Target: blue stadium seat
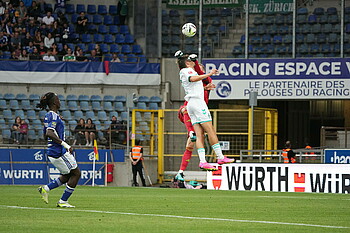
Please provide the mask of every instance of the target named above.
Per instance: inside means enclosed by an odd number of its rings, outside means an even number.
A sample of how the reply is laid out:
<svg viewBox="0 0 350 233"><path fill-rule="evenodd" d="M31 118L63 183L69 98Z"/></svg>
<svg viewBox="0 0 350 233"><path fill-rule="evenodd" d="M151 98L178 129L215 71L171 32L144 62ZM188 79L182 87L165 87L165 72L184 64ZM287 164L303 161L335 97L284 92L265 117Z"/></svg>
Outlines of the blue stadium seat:
<svg viewBox="0 0 350 233"><path fill-rule="evenodd" d="M129 27L126 25L121 25L119 29L121 30L119 32L125 35L125 34L129 34L130 32L129 31Z"/></svg>
<svg viewBox="0 0 350 233"><path fill-rule="evenodd" d="M324 53L330 53L331 52L331 48L330 44L322 44L321 47L321 52Z"/></svg>
<svg viewBox="0 0 350 233"><path fill-rule="evenodd" d="M101 105L99 101L93 101L92 104L92 110L97 111L98 111L102 110Z"/></svg>
<svg viewBox="0 0 350 233"><path fill-rule="evenodd" d="M118 27L117 25L110 25L109 28L109 33L115 35L113 34L117 34L119 32Z"/></svg>
<svg viewBox="0 0 350 233"><path fill-rule="evenodd" d="M276 44L281 44L282 42L282 36L280 35L275 35L273 38L273 43Z"/></svg>
<svg viewBox="0 0 350 233"><path fill-rule="evenodd" d="M6 129L8 129L8 125L7 125L5 120L1 118L0 119L0 128L1 130Z"/></svg>
<svg viewBox="0 0 350 233"><path fill-rule="evenodd" d="M124 102L118 102L120 101L114 103L114 109L119 112L121 112L125 111L125 107L123 103Z"/></svg>
<svg viewBox="0 0 350 233"><path fill-rule="evenodd" d="M74 131L76 126L77 126L77 121L75 120L70 120L72 121L68 121L68 128L71 130L69 131Z"/></svg>
<svg viewBox="0 0 350 233"><path fill-rule="evenodd" d="M105 111L98 111L97 115L97 119L101 121L105 121L109 119L108 118L107 115Z"/></svg>
<svg viewBox="0 0 350 233"><path fill-rule="evenodd" d="M96 121L94 121L94 123L97 131L103 130L102 129L101 122L98 116Z"/></svg>
<svg viewBox="0 0 350 233"><path fill-rule="evenodd" d="M9 102L9 108L13 110L15 110L19 109L19 104L17 100L13 99L12 98Z"/></svg>
<svg viewBox="0 0 350 233"><path fill-rule="evenodd" d="M110 102L114 102L115 101L115 97L111 95L106 95L103 97L103 101Z"/></svg>
<svg viewBox="0 0 350 233"><path fill-rule="evenodd" d="M146 103L144 102L138 102L136 108L137 109L147 109Z"/></svg>
<svg viewBox="0 0 350 233"><path fill-rule="evenodd" d="M104 61L111 61L112 59L112 54L108 53L106 54L104 54L104 59L103 57Z"/></svg>
<svg viewBox="0 0 350 233"><path fill-rule="evenodd" d="M89 52L94 49L95 49L96 44L94 43L89 43L87 48L87 52Z"/></svg>
<svg viewBox="0 0 350 233"><path fill-rule="evenodd" d="M2 132L2 136L3 140L7 142L8 143L10 143L12 140L11 135L11 131L8 129L3 129Z"/></svg>
<svg viewBox="0 0 350 233"><path fill-rule="evenodd" d="M96 101L100 102L102 101L102 100L101 96L97 95L93 95L90 97L90 101L93 102L98 102Z"/></svg>
<svg viewBox="0 0 350 233"><path fill-rule="evenodd" d="M103 23L106 25L112 25L113 23L113 17L110 15L106 15L105 14Z"/></svg>
<svg viewBox="0 0 350 233"><path fill-rule="evenodd" d="M77 111L78 110L78 106L77 101L68 101L68 109L72 111Z"/></svg>
<svg viewBox="0 0 350 233"><path fill-rule="evenodd" d="M102 16L100 15L93 15L93 23L96 24L102 24Z"/></svg>
<svg viewBox="0 0 350 233"><path fill-rule="evenodd" d="M330 33L332 34L329 34L328 42L331 43L338 43L340 38L339 39L339 35L335 33Z"/></svg>
<svg viewBox="0 0 350 233"><path fill-rule="evenodd" d="M31 124L35 130L42 130L43 124L39 119L35 119Z"/></svg>
<svg viewBox="0 0 350 233"><path fill-rule="evenodd" d="M119 116L118 112L114 111L111 111L109 114L109 116L110 120L113 116L118 117Z"/></svg>
<svg viewBox="0 0 350 233"><path fill-rule="evenodd" d="M311 34L307 34L306 37L306 43L315 43L316 39L315 38L315 34L309 33Z"/></svg>
<svg viewBox="0 0 350 233"><path fill-rule="evenodd" d="M120 25L120 19L118 15L117 15L113 17L113 24L116 25Z"/></svg>
<svg viewBox="0 0 350 233"><path fill-rule="evenodd" d="M92 41L91 35L89 34L82 34L81 38L82 36L82 42L85 43L91 43Z"/></svg>
<svg viewBox="0 0 350 233"><path fill-rule="evenodd" d="M288 35L283 36L283 42L284 44L288 44L292 43L293 38L291 34L286 34Z"/></svg>
<svg viewBox="0 0 350 233"><path fill-rule="evenodd" d="M131 53L131 49L129 45L122 45L121 49L121 53L126 54L127 54Z"/></svg>
<svg viewBox="0 0 350 233"><path fill-rule="evenodd" d="M3 110L3 117L7 122L10 121L14 120L12 116L12 111L8 109L4 109L6 110Z"/></svg>
<svg viewBox="0 0 350 233"><path fill-rule="evenodd" d="M62 111L62 116L64 120L68 121L73 119L70 111L68 110L64 110L66 111Z"/></svg>
<svg viewBox="0 0 350 233"><path fill-rule="evenodd" d="M320 48L319 44L312 44L310 47L310 53L314 53L315 54L320 52Z"/></svg>
<svg viewBox="0 0 350 233"><path fill-rule="evenodd" d="M102 43L103 41L103 36L100 34L94 34L94 43Z"/></svg>
<svg viewBox="0 0 350 233"><path fill-rule="evenodd" d="M156 96L152 96L149 100L150 103L161 103L162 101L160 97Z"/></svg>
<svg viewBox="0 0 350 233"><path fill-rule="evenodd" d="M89 34L93 34L97 32L97 28L96 25L92 24L88 24L87 29L87 30Z"/></svg>
<svg viewBox="0 0 350 233"><path fill-rule="evenodd" d="M125 37L125 43L129 44L133 44L135 41L134 36L130 34L126 34Z"/></svg>
<svg viewBox="0 0 350 233"><path fill-rule="evenodd" d="M332 25L328 23L324 25L323 30L324 33L331 33L333 30Z"/></svg>
<svg viewBox="0 0 350 233"><path fill-rule="evenodd" d="M4 99L2 94L0 92L0 99Z"/></svg>
<svg viewBox="0 0 350 233"><path fill-rule="evenodd" d="M324 8L317 7L319 8L315 8L313 12L313 14L318 15L324 15L325 11Z"/></svg>
<svg viewBox="0 0 350 233"><path fill-rule="evenodd" d="M100 43L100 48L101 52L105 54L106 52L107 54L109 50L108 49L108 45L103 43L101 45Z"/></svg>
<svg viewBox="0 0 350 233"><path fill-rule="evenodd" d="M152 110L158 110L158 104L156 103L149 103L149 109Z"/></svg>
<svg viewBox="0 0 350 233"><path fill-rule="evenodd" d="M314 24L312 27L311 31L313 32L311 33L320 33L321 31L321 24Z"/></svg>
<svg viewBox="0 0 350 233"><path fill-rule="evenodd" d="M88 95L79 95L78 100L79 101L89 101L90 99Z"/></svg>
<svg viewBox="0 0 350 233"><path fill-rule="evenodd" d="M314 24L318 22L317 16L313 14L311 15L309 15L308 18L308 23L310 24Z"/></svg>
<svg viewBox="0 0 350 233"><path fill-rule="evenodd" d="M106 5L98 5L98 14L102 15L106 15L107 13L107 9Z"/></svg>
<svg viewBox="0 0 350 233"><path fill-rule="evenodd" d="M125 43L125 36L122 34L116 34L115 43L121 44Z"/></svg>
<svg viewBox="0 0 350 233"><path fill-rule="evenodd" d="M64 100L60 100L60 105L61 103L60 109L61 111L66 110L67 110L66 101Z"/></svg>
<svg viewBox="0 0 350 233"><path fill-rule="evenodd" d="M18 116L22 119L26 118L25 117L24 111L22 109L18 109L14 111L16 112L13 114L17 117Z"/></svg>
<svg viewBox="0 0 350 233"><path fill-rule="evenodd" d="M127 59L126 62L131 63L137 63L138 61L138 57L134 54L131 53L127 55Z"/></svg>
<svg viewBox="0 0 350 233"><path fill-rule="evenodd" d="M87 7L87 13L90 14L96 14L97 10L96 9L96 5L90 5L90 3Z"/></svg>
<svg viewBox="0 0 350 233"><path fill-rule="evenodd" d="M117 15L117 6L115 5L109 5L109 14L112 15Z"/></svg>
<svg viewBox="0 0 350 233"><path fill-rule="evenodd" d="M111 44L110 49L110 53L119 53L120 52L119 47L119 45L117 44Z"/></svg>
<svg viewBox="0 0 350 233"><path fill-rule="evenodd" d="M0 101L0 109L2 110L7 109L7 105L6 100L2 99Z"/></svg>
<svg viewBox="0 0 350 233"><path fill-rule="evenodd" d="M8 93L4 94L3 98L6 100L14 100L15 99L15 95L11 93Z"/></svg>
<svg viewBox="0 0 350 233"><path fill-rule="evenodd" d="M90 109L90 107L88 101L81 101L80 104L80 109L83 111L89 111Z"/></svg>
<svg viewBox="0 0 350 233"><path fill-rule="evenodd" d="M114 42L114 40L113 35L109 34L106 34L104 37L104 43L109 44L115 43Z"/></svg>
<svg viewBox="0 0 350 233"><path fill-rule="evenodd" d="M66 4L66 13L69 14L74 14L75 12L75 8L74 4Z"/></svg>
<svg viewBox="0 0 350 233"><path fill-rule="evenodd" d="M77 4L76 7L76 13L79 14L82 12L86 12L85 5L83 4Z"/></svg>
<svg viewBox="0 0 350 233"><path fill-rule="evenodd" d="M137 101L140 102L145 102L146 103L150 102L150 101L149 97L145 96L139 96Z"/></svg>
<svg viewBox="0 0 350 233"><path fill-rule="evenodd" d="M126 58L124 54L120 53L119 55L118 53L118 57L119 59L122 63L126 61Z"/></svg>
<svg viewBox="0 0 350 233"><path fill-rule="evenodd" d="M124 96L116 96L115 99L115 101L122 102L126 102L126 97Z"/></svg>
<svg viewBox="0 0 350 233"><path fill-rule="evenodd" d="M82 111L78 110L79 111L75 111L74 114L74 119L78 121L79 119L84 118L83 113Z"/></svg>
<svg viewBox="0 0 350 233"><path fill-rule="evenodd" d="M147 57L146 59L145 55L141 54L136 55L138 56L138 59L139 63L147 63Z"/></svg>
<svg viewBox="0 0 350 233"><path fill-rule="evenodd" d="M38 114L39 119L43 121L45 116L47 113L47 111L45 110L40 110Z"/></svg>
<svg viewBox="0 0 350 233"><path fill-rule="evenodd" d="M95 115L93 111L87 111L85 117L86 119L91 118L93 121L97 119L96 118Z"/></svg>
<svg viewBox="0 0 350 233"><path fill-rule="evenodd" d="M329 15L328 18L328 23L335 24L340 22L340 20L338 16L339 15Z"/></svg>
<svg viewBox="0 0 350 233"><path fill-rule="evenodd" d="M98 28L98 33L103 34L107 34L108 33L107 26L105 25L99 25Z"/></svg>
<svg viewBox="0 0 350 233"><path fill-rule="evenodd" d="M297 9L297 14L300 15L307 15L308 13L308 9L306 8L301 8Z"/></svg>
<svg viewBox="0 0 350 233"><path fill-rule="evenodd" d="M176 17L176 18L180 17L180 12L179 14L178 10L170 10L169 12L169 16L172 17Z"/></svg>
<svg viewBox="0 0 350 233"><path fill-rule="evenodd" d="M129 113L128 115L128 112L121 112L120 118L122 119L120 120L127 121Z"/></svg>
<svg viewBox="0 0 350 233"><path fill-rule="evenodd" d="M36 114L34 110L28 110L26 115L27 119L29 119L31 121L36 120L34 119L38 119L37 118Z"/></svg>
<svg viewBox="0 0 350 233"><path fill-rule="evenodd" d="M28 132L28 140L33 141L31 142L38 140L38 138L39 138L34 129L29 129Z"/></svg>
<svg viewBox="0 0 350 233"><path fill-rule="evenodd" d="M329 7L328 9L327 7L326 13L329 15L337 15L337 8L333 7Z"/></svg>
<svg viewBox="0 0 350 233"><path fill-rule="evenodd" d="M103 108L104 110L109 112L114 110L113 105L112 107L112 102L106 101L103 103Z"/></svg>
<svg viewBox="0 0 350 233"><path fill-rule="evenodd" d="M318 21L320 24L324 24L328 23L328 15L324 14L326 15L322 15L318 16Z"/></svg>
<svg viewBox="0 0 350 233"><path fill-rule="evenodd" d="M67 94L66 100L69 101L78 101L78 97L76 95L72 94L68 95Z"/></svg>
<svg viewBox="0 0 350 233"><path fill-rule="evenodd" d="M20 100L24 100L28 99L27 95L25 94L17 94L15 98L15 99Z"/></svg>
<svg viewBox="0 0 350 233"><path fill-rule="evenodd" d="M85 52L86 51L86 47L84 43L79 43L75 46L77 46Z"/></svg>

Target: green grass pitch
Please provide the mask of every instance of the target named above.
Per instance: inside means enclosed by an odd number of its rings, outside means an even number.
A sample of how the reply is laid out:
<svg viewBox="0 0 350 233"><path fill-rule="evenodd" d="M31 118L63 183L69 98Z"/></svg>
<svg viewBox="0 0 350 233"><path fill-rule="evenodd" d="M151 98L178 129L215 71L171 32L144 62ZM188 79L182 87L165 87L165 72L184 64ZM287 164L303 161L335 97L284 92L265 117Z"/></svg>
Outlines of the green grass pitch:
<svg viewBox="0 0 350 233"><path fill-rule="evenodd" d="M230 191L194 190L159 188L134 188L96 187L78 186L70 200L71 204L75 205L76 209L58 209L55 204L63 192L63 187L50 192L50 203L46 204L41 200L36 186L0 186L0 232L120 232L259 232L350 232L350 194L322 194Z"/></svg>

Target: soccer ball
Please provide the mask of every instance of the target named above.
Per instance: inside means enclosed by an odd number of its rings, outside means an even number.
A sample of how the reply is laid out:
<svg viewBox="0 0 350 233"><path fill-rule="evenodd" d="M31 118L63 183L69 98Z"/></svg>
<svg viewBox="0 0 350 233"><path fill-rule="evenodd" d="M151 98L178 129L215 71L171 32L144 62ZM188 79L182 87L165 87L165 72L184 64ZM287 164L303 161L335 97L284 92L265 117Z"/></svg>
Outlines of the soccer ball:
<svg viewBox="0 0 350 233"><path fill-rule="evenodd" d="M196 33L196 26L192 23L187 23L182 26L182 31L183 35L187 36L188 37L193 37Z"/></svg>

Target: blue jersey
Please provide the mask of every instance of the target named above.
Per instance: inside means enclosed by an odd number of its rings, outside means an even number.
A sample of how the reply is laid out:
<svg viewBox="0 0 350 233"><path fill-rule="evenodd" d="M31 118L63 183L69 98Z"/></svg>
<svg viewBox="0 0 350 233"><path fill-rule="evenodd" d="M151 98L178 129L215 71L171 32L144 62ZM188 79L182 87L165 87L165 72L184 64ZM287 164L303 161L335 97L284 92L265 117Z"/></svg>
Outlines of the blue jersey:
<svg viewBox="0 0 350 233"><path fill-rule="evenodd" d="M63 121L58 114L52 111L50 111L45 115L44 122L44 135L46 135L47 129L52 129L59 138L63 141L65 140L64 126L64 122ZM66 153L66 149L61 145L55 142L50 138L48 138L48 146L47 155L53 157L57 158L61 156Z"/></svg>

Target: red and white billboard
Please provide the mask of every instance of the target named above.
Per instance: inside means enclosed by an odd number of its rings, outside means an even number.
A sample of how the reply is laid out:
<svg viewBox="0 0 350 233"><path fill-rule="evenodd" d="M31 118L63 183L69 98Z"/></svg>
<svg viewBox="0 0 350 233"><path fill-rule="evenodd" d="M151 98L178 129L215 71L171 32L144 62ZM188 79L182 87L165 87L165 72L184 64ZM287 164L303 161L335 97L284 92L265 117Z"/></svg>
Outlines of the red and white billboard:
<svg viewBox="0 0 350 233"><path fill-rule="evenodd" d="M231 164L219 166L218 165L219 171L207 172L207 189L226 190L240 190L263 191L290 192L306 192L310 193L314 192L319 193L350 193L350 164L268 164L246 163L237 163L235 164Z"/></svg>

